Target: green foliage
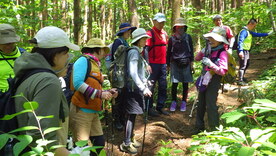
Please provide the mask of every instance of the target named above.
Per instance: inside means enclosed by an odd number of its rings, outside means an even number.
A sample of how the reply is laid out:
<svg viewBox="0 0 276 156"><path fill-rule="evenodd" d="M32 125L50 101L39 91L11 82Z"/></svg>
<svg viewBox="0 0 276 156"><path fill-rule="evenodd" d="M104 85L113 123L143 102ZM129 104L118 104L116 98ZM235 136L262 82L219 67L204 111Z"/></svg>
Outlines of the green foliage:
<svg viewBox="0 0 276 156"><path fill-rule="evenodd" d="M240 110L236 110L232 112L226 113L222 115L222 119L226 119L226 124L225 128L221 125L217 131L209 132L204 132L197 135L193 136L193 140L191 148L189 150L193 151L193 155L197 153L208 155L233 155L244 156L271 154L276 154L276 130L275 126L276 120L271 119L267 120L269 116L275 117L276 107L276 103L272 101L265 99L255 99L253 105L249 107L245 107ZM245 117L248 120L244 120Z"/></svg>
<svg viewBox="0 0 276 156"><path fill-rule="evenodd" d="M176 149L168 146L173 142L171 141L166 142L162 140L160 142L162 146L157 153L157 155L155 156L170 156L183 155L184 151L179 149Z"/></svg>

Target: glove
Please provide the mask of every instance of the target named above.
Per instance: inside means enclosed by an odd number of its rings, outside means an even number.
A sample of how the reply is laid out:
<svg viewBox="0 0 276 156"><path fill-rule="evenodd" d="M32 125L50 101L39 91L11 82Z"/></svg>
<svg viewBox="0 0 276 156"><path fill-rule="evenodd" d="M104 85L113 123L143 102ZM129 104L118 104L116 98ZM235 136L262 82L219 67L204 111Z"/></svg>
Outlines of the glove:
<svg viewBox="0 0 276 156"><path fill-rule="evenodd" d="M145 96L149 96L149 97L153 94L151 92L147 87L145 90L144 88L143 95Z"/></svg>
<svg viewBox="0 0 276 156"><path fill-rule="evenodd" d="M213 63L209 58L205 57L203 57L202 62L203 64L210 67Z"/></svg>
<svg viewBox="0 0 276 156"><path fill-rule="evenodd" d="M232 55L232 49L230 47L227 51L228 53Z"/></svg>
<svg viewBox="0 0 276 156"><path fill-rule="evenodd" d="M270 35L274 34L273 30L272 30L267 34Z"/></svg>

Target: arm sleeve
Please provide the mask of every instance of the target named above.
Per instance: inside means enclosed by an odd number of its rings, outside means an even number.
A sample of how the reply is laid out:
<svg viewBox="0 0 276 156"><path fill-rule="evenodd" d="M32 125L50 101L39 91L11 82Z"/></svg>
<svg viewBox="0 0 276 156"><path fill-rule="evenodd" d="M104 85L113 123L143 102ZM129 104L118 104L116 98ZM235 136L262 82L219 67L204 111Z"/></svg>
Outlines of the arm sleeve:
<svg viewBox="0 0 276 156"><path fill-rule="evenodd" d="M189 38L189 44L191 51L191 58L193 62L194 59L194 53L193 44L192 37L189 35L188 34Z"/></svg>
<svg viewBox="0 0 276 156"><path fill-rule="evenodd" d="M238 51L241 52L243 51L243 43L245 39L248 35L247 30L243 29L240 33L238 39L238 43L237 41L238 45Z"/></svg>
<svg viewBox="0 0 276 156"><path fill-rule="evenodd" d="M73 85L75 89L76 90L82 93L87 99L92 98L90 99L99 98L101 97L101 91L98 90L91 87L86 83L84 82L85 80L87 69L88 68L87 63L88 65L87 60L88 62L87 58L83 57L81 57L74 63L73 68Z"/></svg>
<svg viewBox="0 0 276 156"><path fill-rule="evenodd" d="M195 58L195 61L201 61L204 56L203 50L204 52L205 48L204 48L199 52L198 52Z"/></svg>
<svg viewBox="0 0 276 156"><path fill-rule="evenodd" d="M258 33L251 31L249 32L251 33L253 37L263 37L268 36L268 33Z"/></svg>
<svg viewBox="0 0 276 156"><path fill-rule="evenodd" d="M139 53L135 50L131 50L128 52L129 64L129 74L132 79L141 91L143 91L146 87L144 83L143 84L143 80L141 80L138 74L138 65Z"/></svg>
<svg viewBox="0 0 276 156"><path fill-rule="evenodd" d="M211 65L213 66L209 67L217 74L222 76L225 75L228 70L228 55L226 51L222 51L224 52L221 52L218 63L218 65L214 64Z"/></svg>
<svg viewBox="0 0 276 156"><path fill-rule="evenodd" d="M172 37L170 37L168 43L167 53L166 60L168 66L170 66L171 50L172 50Z"/></svg>

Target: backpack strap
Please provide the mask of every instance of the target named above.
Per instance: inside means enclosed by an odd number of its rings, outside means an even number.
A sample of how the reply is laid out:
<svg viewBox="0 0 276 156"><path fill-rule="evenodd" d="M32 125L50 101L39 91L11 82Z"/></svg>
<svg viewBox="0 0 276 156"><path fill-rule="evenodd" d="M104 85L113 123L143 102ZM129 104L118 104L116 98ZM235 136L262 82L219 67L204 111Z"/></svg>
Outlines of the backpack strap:
<svg viewBox="0 0 276 156"><path fill-rule="evenodd" d="M152 41L152 46L150 46L148 52L150 52L153 48L153 59L155 59L155 51L154 47L157 46L166 46L166 44L155 44L155 37L154 30L152 29L148 30L151 32L152 38L151 37Z"/></svg>
<svg viewBox="0 0 276 156"><path fill-rule="evenodd" d="M91 75L90 74L91 69L92 71L92 67L91 60L95 60L94 59L86 55L81 55L84 56L87 60L87 68L86 75L84 81L86 81L88 77L92 78L96 80L101 84L103 83L98 79L95 77Z"/></svg>

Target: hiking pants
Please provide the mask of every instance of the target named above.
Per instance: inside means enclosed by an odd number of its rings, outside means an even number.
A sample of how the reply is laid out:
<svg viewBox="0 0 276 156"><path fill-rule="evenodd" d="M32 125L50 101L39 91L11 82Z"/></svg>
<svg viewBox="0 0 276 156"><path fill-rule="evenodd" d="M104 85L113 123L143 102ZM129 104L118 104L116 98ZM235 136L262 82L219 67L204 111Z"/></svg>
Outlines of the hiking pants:
<svg viewBox="0 0 276 156"><path fill-rule="evenodd" d="M133 132L135 124L136 114L129 114L128 113L127 118L125 129L125 137L124 141L125 145L129 145L131 142L134 135Z"/></svg>
<svg viewBox="0 0 276 156"><path fill-rule="evenodd" d="M166 78L167 74L167 65L165 64L153 64L151 63L150 65L152 69L152 72L149 79L154 81L153 84L153 86L151 90L152 91L152 95L154 95L154 88L157 81L158 83L158 91L157 104L156 109L162 109L164 107L167 96L167 82ZM153 106L153 96L151 96L149 104L149 108L152 108Z"/></svg>
<svg viewBox="0 0 276 156"><path fill-rule="evenodd" d="M124 110L125 95L126 89L124 88L119 88L117 89L119 94L118 95L115 99L115 104L113 106L113 114L114 120L117 122L121 122L119 123L124 124L125 122L125 108Z"/></svg>
<svg viewBox="0 0 276 156"><path fill-rule="evenodd" d="M249 66L250 57L249 56L249 51L245 50L243 51L244 57L243 61L239 56L239 81L243 81L244 77L246 71Z"/></svg>
<svg viewBox="0 0 276 156"><path fill-rule="evenodd" d="M218 107L216 104L218 93L220 86L221 76L215 74L212 78L205 91L201 92L198 93L198 102L196 120L196 128L201 130L205 129L204 122L204 116L207 109L208 120L208 124L211 130L216 130L215 127L219 126L219 120Z"/></svg>
<svg viewBox="0 0 276 156"><path fill-rule="evenodd" d="M182 95L182 101L183 101L187 102L188 90L188 83L184 83L183 81L182 86L183 86ZM172 88L171 92L172 96L172 101L177 101L177 91L178 83L172 83Z"/></svg>

